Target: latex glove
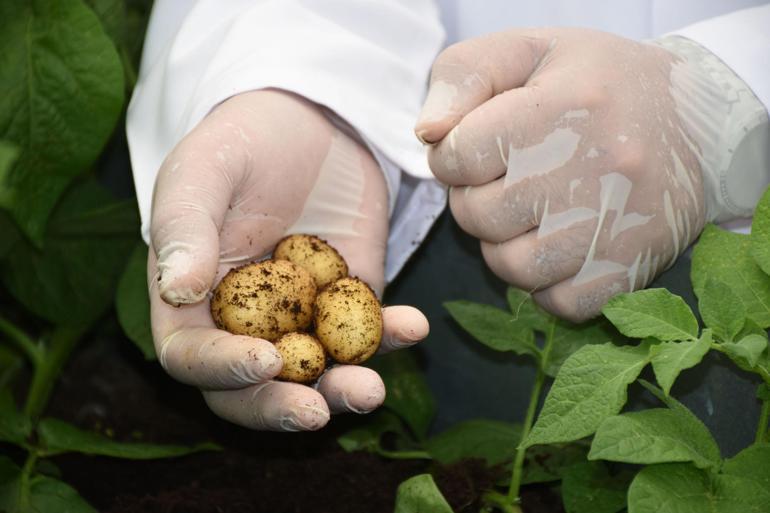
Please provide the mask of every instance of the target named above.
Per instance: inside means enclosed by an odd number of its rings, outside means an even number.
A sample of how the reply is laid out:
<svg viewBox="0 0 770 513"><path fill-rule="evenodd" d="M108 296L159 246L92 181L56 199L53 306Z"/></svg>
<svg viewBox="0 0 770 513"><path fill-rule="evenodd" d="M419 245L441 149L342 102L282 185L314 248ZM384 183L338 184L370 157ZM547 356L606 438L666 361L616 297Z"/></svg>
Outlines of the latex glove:
<svg viewBox="0 0 770 513"><path fill-rule="evenodd" d="M450 207L461 228L480 239L484 259L493 272L511 284L534 292L534 299L552 313L577 322L596 315L612 295L644 287L677 258L700 233L706 220L700 151L692 132L706 127L699 125L698 111L687 111L687 96L700 93L702 74L667 50L593 30L560 28L536 30L513 30L463 42L444 50L433 66L430 89L415 131L420 138L431 144L428 163L438 179L451 186Z"/></svg>
<svg viewBox="0 0 770 513"><path fill-rule="evenodd" d="M157 178L153 201L148 269L153 336L161 365L177 380L200 388L208 405L219 416L249 428L269 430L315 430L326 424L331 413L347 411L362 413L375 409L384 401L385 391L381 378L369 368L339 365L324 373L316 389L302 385L271 380L281 371L281 357L269 341L230 334L215 327L209 311L209 291L230 268L266 256L286 233L315 233L337 248L349 264L350 271L381 293L388 224L388 201L385 179L369 151L336 128L316 105L281 91L263 90L236 95L216 108L167 155ZM427 319L413 307L395 306L384 309L383 351L412 344L428 334Z"/></svg>

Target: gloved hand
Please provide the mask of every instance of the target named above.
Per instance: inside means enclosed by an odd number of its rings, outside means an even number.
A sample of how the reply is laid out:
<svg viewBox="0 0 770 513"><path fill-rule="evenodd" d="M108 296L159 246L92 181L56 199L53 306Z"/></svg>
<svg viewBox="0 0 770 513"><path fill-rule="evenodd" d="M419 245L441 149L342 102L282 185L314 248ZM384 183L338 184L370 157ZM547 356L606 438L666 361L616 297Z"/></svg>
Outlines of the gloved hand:
<svg viewBox="0 0 770 513"><path fill-rule="evenodd" d="M694 131L710 130L691 98L709 87L702 73L664 48L586 29L553 29L513 30L462 42L443 51L433 66L429 93L415 129L418 137L429 144L429 164L438 179L451 186L450 207L461 228L480 239L484 259L493 272L509 283L534 292L535 301L554 314L577 322L596 315L611 296L647 286L655 276L671 265L701 231L707 218L700 154Z"/></svg>
<svg viewBox="0 0 770 513"><path fill-rule="evenodd" d="M315 430L327 424L330 413L349 411L363 413L376 409L384 401L385 391L381 378L367 367L337 365L322 376L316 389L297 384L271 380L281 371L281 357L270 342L216 330L209 311L209 291L230 268L263 257L288 233L313 233L329 241L347 260L351 275L359 276L381 294L384 283L383 272L388 226L388 199L385 181L374 159L365 148L335 127L316 105L283 91L263 90L236 95L215 108L167 156L157 178L153 201L148 269L153 336L161 365L177 380L200 388L209 407L218 415L237 424L260 430ZM410 345L427 336L428 322L418 310L403 306L385 307L382 351Z"/></svg>

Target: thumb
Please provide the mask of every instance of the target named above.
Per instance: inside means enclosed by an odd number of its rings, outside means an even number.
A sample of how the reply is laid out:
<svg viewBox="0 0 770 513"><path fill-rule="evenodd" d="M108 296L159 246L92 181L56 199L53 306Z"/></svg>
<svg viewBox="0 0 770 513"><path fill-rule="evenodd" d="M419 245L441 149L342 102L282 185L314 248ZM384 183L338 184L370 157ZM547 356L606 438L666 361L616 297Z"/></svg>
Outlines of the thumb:
<svg viewBox="0 0 770 513"><path fill-rule="evenodd" d="M161 167L157 178L153 200L151 227L152 246L156 249L159 293L164 302L174 305L195 303L203 299L214 281L219 260L219 233L233 194L233 184L238 184L246 161L237 146L223 143L224 136L215 124L205 118L168 156Z"/></svg>
<svg viewBox="0 0 770 513"><path fill-rule="evenodd" d="M434 143L444 138L450 130L456 126L465 115L494 96L504 91L523 86L543 61L551 46L551 38L536 30L517 30L496 33L464 41L450 46L439 55L433 65L428 93L415 128L416 135L424 143Z"/></svg>

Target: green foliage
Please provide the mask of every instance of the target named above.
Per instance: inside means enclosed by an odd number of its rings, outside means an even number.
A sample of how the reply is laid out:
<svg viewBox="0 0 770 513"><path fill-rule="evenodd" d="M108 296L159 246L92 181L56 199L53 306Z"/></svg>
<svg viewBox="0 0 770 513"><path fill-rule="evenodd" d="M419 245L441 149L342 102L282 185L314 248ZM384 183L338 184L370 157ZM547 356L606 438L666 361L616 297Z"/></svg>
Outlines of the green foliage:
<svg viewBox="0 0 770 513"><path fill-rule="evenodd" d="M3 64L0 68L0 137L17 145L20 150L19 158L0 184L0 206L8 209L24 233L38 246L42 246L48 217L64 191L73 179L85 171L96 159L112 132L124 103L124 86L120 59L114 46L104 32L98 18L82 0L41 1L8 0L0 3L0 45L4 50Z"/></svg>
<svg viewBox="0 0 770 513"><path fill-rule="evenodd" d="M381 439L387 433L391 433L396 434L403 439L409 439L409 435L398 416L388 410L384 409L370 415L365 424L350 430L336 439L339 444L346 452L362 451L371 452L382 452Z"/></svg>
<svg viewBox="0 0 770 513"><path fill-rule="evenodd" d="M425 446L428 453L437 461L444 464L449 464L468 458L475 458L484 459L489 466L494 465L512 460L517 446L521 439L521 426L493 420L476 419L459 423L426 441Z"/></svg>
<svg viewBox="0 0 770 513"><path fill-rule="evenodd" d="M422 474L413 477L401 483L397 490L396 503L394 513L452 513L452 509L446 501L434 481L430 474Z"/></svg>
<svg viewBox="0 0 770 513"><path fill-rule="evenodd" d="M584 346L565 361L546 399L541 412L528 437L524 440L523 445L527 447L538 444L573 441L593 434L604 419L619 412L627 400L626 387L634 381L649 361L646 347L620 347L609 344Z"/></svg>
<svg viewBox="0 0 770 513"><path fill-rule="evenodd" d="M569 468L575 465L586 461L589 446L583 441L578 442L537 445L526 449L525 462L522 484L555 482L561 480Z"/></svg>
<svg viewBox="0 0 770 513"><path fill-rule="evenodd" d="M17 410L16 406L9 390L5 389L0 389L0 441L13 443L24 446L32 431L32 425L30 419Z"/></svg>
<svg viewBox="0 0 770 513"><path fill-rule="evenodd" d="M743 303L730 286L715 278L708 278L703 286L699 300L699 310L706 326L710 328L719 339L726 342L730 342L741 332L746 322L747 312Z"/></svg>
<svg viewBox="0 0 770 513"><path fill-rule="evenodd" d="M115 303L118 319L125 333L137 346L148 360L155 359L155 351L152 337L150 319L150 308L147 283L147 260L148 248L143 242L139 242L134 249L119 281L115 298Z"/></svg>
<svg viewBox="0 0 770 513"><path fill-rule="evenodd" d="M512 351L518 354L527 354L539 358L539 350L534 342L534 335L531 327L527 323L528 318L523 315L517 318L513 315L491 306L478 304L466 301L444 302L444 306L458 323L475 338L486 346L498 351Z"/></svg>
<svg viewBox="0 0 770 513"><path fill-rule="evenodd" d="M625 473L610 475L606 466L600 462L582 462L568 468L564 474L561 487L563 504L567 513L617 513L625 508L626 500L626 492L630 477Z"/></svg>
<svg viewBox="0 0 770 513"><path fill-rule="evenodd" d="M753 370L759 365L763 365L767 368L767 358L764 354L768 346L768 341L767 336L752 334L743 338L736 343L725 343L720 346L727 356L741 368L749 371Z"/></svg>
<svg viewBox="0 0 770 513"><path fill-rule="evenodd" d="M764 193L756 207L752 224L750 240L750 251L754 260L766 274L770 274L770 188L764 192Z"/></svg>
<svg viewBox="0 0 770 513"><path fill-rule="evenodd" d="M696 366L710 350L712 342L711 330L704 330L702 336L696 340L691 340L679 342L664 342L650 347L651 361L656 378L667 396L678 375L684 370Z"/></svg>
<svg viewBox="0 0 770 513"><path fill-rule="evenodd" d="M602 310L603 314L626 336L634 338L641 338L652 337L662 341L689 340L697 338L698 334L698 322L682 298L671 293L665 289L648 289L631 293L618 295L611 299Z"/></svg>

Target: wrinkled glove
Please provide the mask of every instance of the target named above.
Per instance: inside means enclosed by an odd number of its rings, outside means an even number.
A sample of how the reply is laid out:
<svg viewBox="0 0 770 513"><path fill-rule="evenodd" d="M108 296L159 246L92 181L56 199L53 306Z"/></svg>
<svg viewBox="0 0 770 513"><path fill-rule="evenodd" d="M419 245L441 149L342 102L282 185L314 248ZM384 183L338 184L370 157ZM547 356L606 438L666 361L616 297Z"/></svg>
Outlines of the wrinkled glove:
<svg viewBox="0 0 770 513"><path fill-rule="evenodd" d="M723 105L725 92L695 62L657 44L640 43L589 29L558 28L507 31L460 43L445 50L433 65L430 90L415 130L420 139L429 144L429 164L437 178L451 187L450 207L462 229L480 239L484 260L505 281L534 293L535 300L552 313L577 322L595 316L611 296L647 286L661 271L669 267L698 235L707 220L731 218L731 210L719 201L719 180L709 180L717 159L709 144L718 142L723 122L711 107Z"/></svg>
<svg viewBox="0 0 770 513"><path fill-rule="evenodd" d="M313 233L329 241L345 258L351 271L381 294L388 225L388 200L385 180L371 154L361 144L337 128L319 107L289 93L270 89L240 94L219 105L184 138L165 159L157 178L153 201L148 269L153 335L160 363L174 379L200 388L208 405L216 414L232 422L255 429L292 431L317 429L328 423L330 413L349 411L366 413L381 405L386 393L381 378L369 368L346 365L334 366L321 377L316 389L293 383L272 381L282 367L281 357L269 341L233 335L215 327L209 311L209 292L229 269L267 255L286 233ZM427 336L428 322L414 307L394 306L383 309L384 331L381 351L410 345Z"/></svg>

